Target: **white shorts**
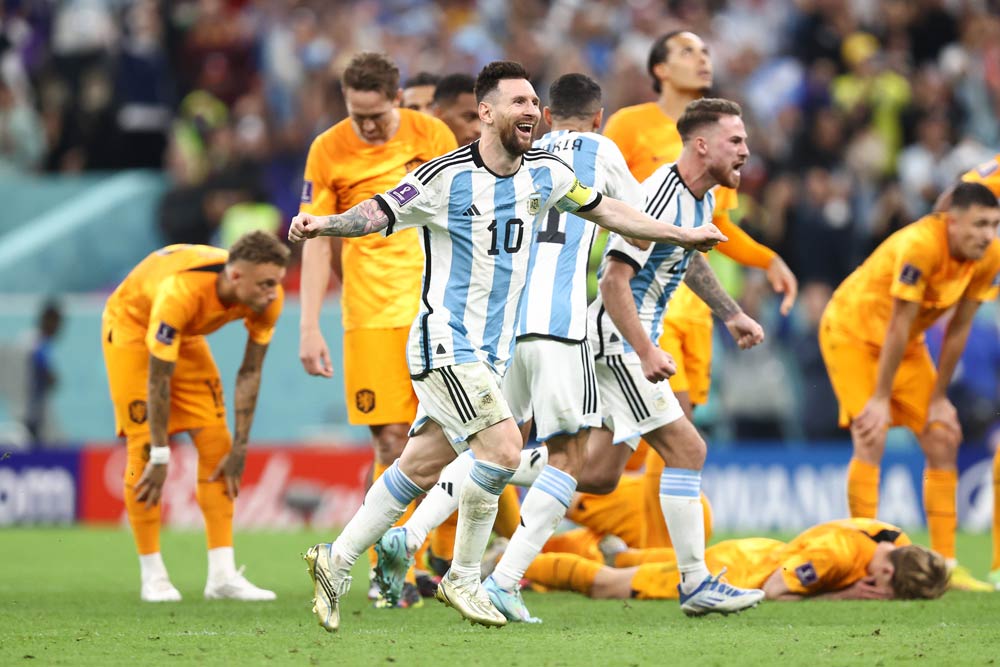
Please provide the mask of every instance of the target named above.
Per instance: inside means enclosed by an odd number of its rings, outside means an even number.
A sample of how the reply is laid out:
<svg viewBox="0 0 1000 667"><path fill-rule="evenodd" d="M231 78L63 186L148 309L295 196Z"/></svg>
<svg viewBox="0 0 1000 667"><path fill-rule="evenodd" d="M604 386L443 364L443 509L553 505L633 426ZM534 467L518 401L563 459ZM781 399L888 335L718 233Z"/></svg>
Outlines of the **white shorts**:
<svg viewBox="0 0 1000 667"><path fill-rule="evenodd" d="M606 422L613 431L615 443L625 442L635 451L640 437L659 427L672 423L684 416L683 410L670 388L668 380L654 383L648 381L642 372L640 360L635 352L622 355L603 356L595 361L599 388Z"/></svg>
<svg viewBox="0 0 1000 667"><path fill-rule="evenodd" d="M413 379L413 387L419 403L415 420L410 430L410 436L418 434L429 419L435 421L442 428L456 452L460 453L468 449L467 439L476 433L513 416L500 389L500 376L482 361L448 366L432 370L419 379Z"/></svg>
<svg viewBox="0 0 1000 667"><path fill-rule="evenodd" d="M546 338L534 337L517 340L512 361L502 383L503 392L514 417L520 425L533 418L538 441L543 442L556 435L576 433L585 428L601 426L600 400L593 360L588 342L571 342Z"/></svg>

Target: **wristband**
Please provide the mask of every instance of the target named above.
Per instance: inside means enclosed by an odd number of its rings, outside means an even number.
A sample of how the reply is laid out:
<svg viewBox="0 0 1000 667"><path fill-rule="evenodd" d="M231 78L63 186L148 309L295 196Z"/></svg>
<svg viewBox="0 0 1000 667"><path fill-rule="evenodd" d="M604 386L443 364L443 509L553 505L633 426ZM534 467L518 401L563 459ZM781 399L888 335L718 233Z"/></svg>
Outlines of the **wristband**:
<svg viewBox="0 0 1000 667"><path fill-rule="evenodd" d="M170 457L170 450L169 446L151 446L150 451L149 462L154 465L164 465L168 464Z"/></svg>

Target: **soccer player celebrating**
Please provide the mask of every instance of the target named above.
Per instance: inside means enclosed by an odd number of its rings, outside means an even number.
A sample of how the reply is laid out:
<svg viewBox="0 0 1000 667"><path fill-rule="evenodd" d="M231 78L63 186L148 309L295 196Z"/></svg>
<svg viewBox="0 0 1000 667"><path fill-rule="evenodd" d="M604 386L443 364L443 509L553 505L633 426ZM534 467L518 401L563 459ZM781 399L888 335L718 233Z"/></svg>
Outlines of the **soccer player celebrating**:
<svg viewBox="0 0 1000 667"><path fill-rule="evenodd" d="M459 519L451 568L438 586L437 597L475 623L504 626L506 619L496 610L479 582L479 565L496 511L498 498L520 460L521 435L498 385L511 357L519 302L527 273L531 233L553 208L577 213L607 228L635 237L708 250L724 238L712 224L695 230L665 225L580 183L570 167L552 154L531 148L531 135L540 118L538 99L522 66L511 62L494 62L481 70L475 86L483 138L423 165L386 193L362 202L343 214L323 217L302 213L293 219L288 236L293 242L316 236L359 236L384 230L385 235L419 226L426 261L420 311L411 329L407 356L420 408L403 454L371 487L362 506L334 543L314 545L305 556L314 582L314 612L323 628L332 631L340 626L339 600L350 586L349 570L362 552L383 535L411 501L435 483L442 468L469 447L477 457L469 479L459 494ZM401 289L382 276L388 289Z"/></svg>
<svg viewBox="0 0 1000 667"><path fill-rule="evenodd" d="M948 570L943 558L931 550L912 544L908 536L893 525L869 519L847 519L820 524L805 531L788 543L766 538L746 538L721 542L706 549L706 561L714 568L726 570L731 585L762 588L770 600L794 601L809 598L835 600L936 599L944 593L948 584ZM549 552L541 555L528 570L527 576L531 581L552 589L574 590L598 599L676 599L679 576L676 558L670 549L625 550L612 558L617 567L609 567L576 554Z"/></svg>
<svg viewBox="0 0 1000 667"><path fill-rule="evenodd" d="M643 181L662 165L676 160L683 146L676 122L688 103L704 96L712 86L713 69L708 47L697 35L687 31L673 31L657 39L649 53L648 70L658 101L623 108L610 116L604 134L619 145L635 178ZM659 345L673 356L676 371L668 381L688 419L692 419L694 407L705 403L709 395L712 346L712 317L710 308L685 285L680 284L664 316ZM793 305L797 292L797 281L783 260L771 250L758 243L729 219L729 211L737 206L737 190L727 187L715 189L716 202L712 220L730 240L717 247L722 253L741 264L766 270L769 281L776 291L784 294L780 312L787 314ZM666 546L669 542L660 513L658 497L662 460L652 451L646 456L646 511L650 516L648 542L650 546Z"/></svg>
<svg viewBox="0 0 1000 667"><path fill-rule="evenodd" d="M974 579L966 569L957 566L955 544L956 525L957 451L963 437L955 409L945 394L963 350L974 315L982 302L996 298L1000 268L1000 242L996 238L1000 212L995 196L980 183L961 183L953 189L949 211L924 217L890 236L836 290L821 319L819 339L824 360L840 406L840 426L849 427L854 448L848 471L847 488L849 509L853 517L875 518L878 504L879 467L889 426L905 426L915 434L926 457L923 495L932 549L949 560L952 587L973 590L990 590L989 586ZM954 311L945 331L937 370L932 362L923 332L952 307Z"/></svg>
<svg viewBox="0 0 1000 667"><path fill-rule="evenodd" d="M764 594L730 587L711 575L704 561L703 509L700 499L700 480L707 447L665 381L677 370L672 356L656 346L663 313L682 280L723 320L739 347L745 349L762 342L764 334L759 324L747 316L722 288L703 255L666 244L654 244L641 249L619 237L610 238L601 270L599 297L590 305L590 332L600 392L618 440L627 440L633 448L641 435L665 463L660 479L659 502L677 554L681 576L681 608L688 615L737 611L756 604ZM740 181L740 169L749 156L740 106L727 100L705 98L689 103L677 124L684 146L676 163L662 166L642 184L646 194L646 212L667 224L696 229L710 222L715 203L712 188L719 184L734 188ZM631 453L630 448L612 446L611 433L601 428L591 435L586 469L579 488L590 493L613 490Z"/></svg>
<svg viewBox="0 0 1000 667"><path fill-rule="evenodd" d="M307 241L303 248L301 289L300 358L308 374L330 378L333 373L329 350L319 326L319 316L332 269L343 279L341 303L344 329L344 377L349 422L370 427L374 449L373 477L378 477L399 455L416 412L417 399L413 392L406 363L406 338L418 309L423 261L416 230L409 230L389 237L371 236L346 240L331 237ZM349 116L314 139L307 159L300 212L318 215L339 214L398 183L408 171L457 147L453 135L442 122L426 114L399 107L399 70L385 55L361 52L351 60L341 77ZM420 601L415 588L408 589L408 600Z"/></svg>
<svg viewBox="0 0 1000 667"><path fill-rule="evenodd" d="M169 435L188 431L198 452L197 500L205 521L208 550L208 580L203 594L209 599L274 600L274 593L254 586L235 567L232 536L233 503L238 494L246 456L249 432L256 406L264 357L283 303L282 282L289 259L289 249L272 235L258 231L242 236L229 251L202 245L173 245L154 252L135 267L107 300L102 319L103 350L118 434L126 437L127 454L123 496L140 558L142 601L180 601L181 595L171 583L160 552L160 503L170 460ZM235 433L231 439L227 426L220 377L205 336L231 321L243 319L250 335L235 386Z"/></svg>
<svg viewBox="0 0 1000 667"><path fill-rule="evenodd" d="M520 512L521 522L493 574L483 584L496 608L510 621L539 622L526 609L518 584L525 571L567 511L574 494L590 428L601 425L601 414L591 351L587 341L587 265L597 226L575 215L552 209L532 238L527 281L522 299L513 358L503 384L503 394L525 437L533 419L539 441L547 444L548 462L530 488ZM552 130L533 144L566 159L579 178L604 194L641 208L644 195L614 143L596 133L602 122L601 91L599 84L583 74L567 74L557 79L549 89L550 105L542 113ZM398 583L426 529L419 528L435 502L444 502L450 510L455 498L444 493L429 494L422 508L405 527L392 529L380 540L379 572L391 571L387 580ZM451 464L468 469L472 462L466 459ZM399 593L383 591L389 597Z"/></svg>

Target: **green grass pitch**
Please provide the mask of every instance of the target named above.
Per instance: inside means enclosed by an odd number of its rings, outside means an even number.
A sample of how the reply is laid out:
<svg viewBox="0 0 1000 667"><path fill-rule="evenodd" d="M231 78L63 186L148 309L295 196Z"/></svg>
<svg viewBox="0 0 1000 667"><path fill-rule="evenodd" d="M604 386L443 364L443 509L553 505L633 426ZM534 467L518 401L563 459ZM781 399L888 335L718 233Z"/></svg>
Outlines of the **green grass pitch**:
<svg viewBox="0 0 1000 667"><path fill-rule="evenodd" d="M951 593L935 602L827 602L767 603L737 616L684 618L675 602L593 601L572 593L525 594L530 610L545 621L543 625L487 629L461 622L456 612L430 599L418 610L375 610L366 602L365 574L360 568L345 607L341 632L331 635L321 630L310 613L311 588L300 553L328 535L308 533L245 533L237 535L237 559L253 583L276 590L279 599L272 603L206 602L202 597L206 567L203 537L200 532L167 532L162 547L172 579L185 598L181 603L152 605L138 601L138 567L126 529L0 529L0 665L58 664L73 665L157 664L174 665L492 665L535 667L542 665L725 665L788 664L883 665L910 664L987 665L1000 663L1000 594ZM960 535L959 552L977 575L985 575L991 550L988 535Z"/></svg>

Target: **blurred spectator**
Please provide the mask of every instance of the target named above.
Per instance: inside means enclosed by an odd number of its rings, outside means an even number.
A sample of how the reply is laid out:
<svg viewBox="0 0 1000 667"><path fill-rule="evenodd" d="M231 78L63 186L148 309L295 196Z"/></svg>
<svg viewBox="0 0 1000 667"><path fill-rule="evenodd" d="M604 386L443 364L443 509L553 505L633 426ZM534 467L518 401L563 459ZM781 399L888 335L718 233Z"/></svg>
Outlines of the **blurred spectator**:
<svg viewBox="0 0 1000 667"><path fill-rule="evenodd" d="M406 81L402 87L402 107L424 113L430 113L434 99L436 87L440 81L440 76L426 72L420 72Z"/></svg>
<svg viewBox="0 0 1000 667"><path fill-rule="evenodd" d="M31 105L18 98L13 88L8 85L0 74L0 174L32 172L40 166L46 147L46 139L40 116Z"/></svg>
<svg viewBox="0 0 1000 667"><path fill-rule="evenodd" d="M58 378L53 359L52 345L62 326L62 314L60 306L55 301L49 301L43 305L39 315L36 332L28 350L28 359L26 379L27 393L22 420L33 444L50 442L55 433L54 421L49 410L50 397L58 382Z"/></svg>
<svg viewBox="0 0 1000 667"><path fill-rule="evenodd" d="M465 146L480 137L480 124L477 104L474 92L475 79L469 74L456 73L445 76L438 83L434 91L432 101L432 113L446 124L453 133L459 146Z"/></svg>
<svg viewBox="0 0 1000 667"><path fill-rule="evenodd" d="M821 353L818 341L819 321L833 291L829 285L821 282L811 282L803 285L796 308L796 316L789 335L789 347L798 371L797 412L803 435L808 441L825 441L844 437L844 433L838 426L839 411L837 398L833 391Z"/></svg>

